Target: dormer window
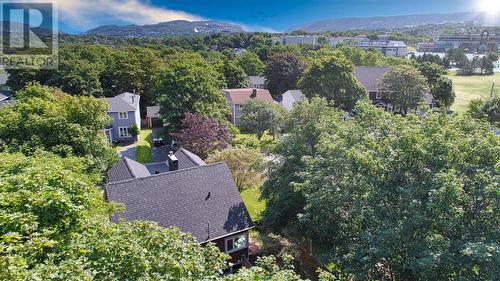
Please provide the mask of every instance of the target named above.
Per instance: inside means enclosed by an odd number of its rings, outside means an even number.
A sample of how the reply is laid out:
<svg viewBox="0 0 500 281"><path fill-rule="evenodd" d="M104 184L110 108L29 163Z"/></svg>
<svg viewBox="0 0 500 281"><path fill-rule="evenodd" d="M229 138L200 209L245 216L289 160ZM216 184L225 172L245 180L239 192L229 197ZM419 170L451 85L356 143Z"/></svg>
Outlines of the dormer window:
<svg viewBox="0 0 500 281"><path fill-rule="evenodd" d="M119 112L118 115L119 119L128 119L128 112Z"/></svg>

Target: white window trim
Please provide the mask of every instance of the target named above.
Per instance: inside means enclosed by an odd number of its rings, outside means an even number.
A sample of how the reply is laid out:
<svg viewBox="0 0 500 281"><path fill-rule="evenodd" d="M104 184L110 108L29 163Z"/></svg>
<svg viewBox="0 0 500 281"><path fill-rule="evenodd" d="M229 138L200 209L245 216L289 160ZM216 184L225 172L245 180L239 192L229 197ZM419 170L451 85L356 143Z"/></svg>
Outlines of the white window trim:
<svg viewBox="0 0 500 281"><path fill-rule="evenodd" d="M375 98L378 99L382 99L382 94L381 93L377 91L376 94Z"/></svg>
<svg viewBox="0 0 500 281"><path fill-rule="evenodd" d="M129 127L118 127L119 135L120 138L126 138L131 137L129 130ZM126 129L126 133L128 133L124 136L122 136L121 131L121 129Z"/></svg>
<svg viewBox="0 0 500 281"><path fill-rule="evenodd" d="M248 248L248 237L247 233L242 233L244 234L235 235L224 239L224 243L225 253L231 253ZM232 240L233 240L233 246L234 244L234 240L237 238L242 238L245 240L245 244L241 247L234 249L233 247L233 250L229 251L227 245L227 241Z"/></svg>
<svg viewBox="0 0 500 281"><path fill-rule="evenodd" d="M391 104L387 104L387 111L389 112L393 112L393 105Z"/></svg>
<svg viewBox="0 0 500 281"><path fill-rule="evenodd" d="M128 119L129 118L128 113L128 112L118 112L118 118L120 119ZM125 113L125 116L127 116L122 118L121 115L122 114Z"/></svg>

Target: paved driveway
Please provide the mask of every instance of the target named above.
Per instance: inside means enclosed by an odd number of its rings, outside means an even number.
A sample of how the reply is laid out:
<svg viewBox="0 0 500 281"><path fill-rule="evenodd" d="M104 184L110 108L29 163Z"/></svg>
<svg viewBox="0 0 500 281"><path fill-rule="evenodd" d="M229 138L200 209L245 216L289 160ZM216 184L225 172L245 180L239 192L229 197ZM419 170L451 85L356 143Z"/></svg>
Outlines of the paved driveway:
<svg viewBox="0 0 500 281"><path fill-rule="evenodd" d="M120 156L121 157L125 157L129 158L133 160L137 160L136 159L137 143L133 143L125 146L119 147L118 153Z"/></svg>

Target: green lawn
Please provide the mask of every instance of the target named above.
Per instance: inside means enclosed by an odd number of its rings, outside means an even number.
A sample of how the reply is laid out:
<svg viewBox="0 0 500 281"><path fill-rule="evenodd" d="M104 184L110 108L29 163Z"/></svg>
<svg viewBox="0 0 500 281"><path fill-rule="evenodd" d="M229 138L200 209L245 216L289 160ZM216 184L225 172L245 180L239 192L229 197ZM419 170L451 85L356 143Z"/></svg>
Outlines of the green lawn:
<svg viewBox="0 0 500 281"><path fill-rule="evenodd" d="M151 162L151 156L152 158L151 152L152 148L151 143L151 129L147 128L145 128L141 130L137 146L136 155L137 161L144 164L147 163Z"/></svg>
<svg viewBox="0 0 500 281"><path fill-rule="evenodd" d="M258 187L254 187L254 188L247 189L242 192L241 195L249 213L252 219L252 220L256 221L260 220L262 211L266 208L266 203L263 199L262 201L259 200L260 196L260 191Z"/></svg>
<svg viewBox="0 0 500 281"><path fill-rule="evenodd" d="M451 72L448 76L453 82L454 88L456 95L455 102L452 107L452 110L459 112L464 112L467 108L467 106L471 100L479 98L488 98L491 92L492 84L495 83L495 88L497 93L500 93L500 73L496 73L493 75L487 75L481 76L477 75L471 76L457 76L455 72Z"/></svg>

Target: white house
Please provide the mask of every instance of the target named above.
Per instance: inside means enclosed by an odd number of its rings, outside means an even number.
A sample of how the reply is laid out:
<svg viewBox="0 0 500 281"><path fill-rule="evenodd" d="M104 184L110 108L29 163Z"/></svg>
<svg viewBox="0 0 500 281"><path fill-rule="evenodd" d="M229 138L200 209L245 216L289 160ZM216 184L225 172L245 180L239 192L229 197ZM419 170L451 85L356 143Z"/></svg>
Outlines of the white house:
<svg viewBox="0 0 500 281"><path fill-rule="evenodd" d="M248 79L250 83L250 88L259 89L265 89L265 86L266 80L264 76L248 76Z"/></svg>
<svg viewBox="0 0 500 281"><path fill-rule="evenodd" d="M278 98L278 102L288 111L291 111L295 103L301 101L304 97L301 91L302 90L288 90Z"/></svg>

